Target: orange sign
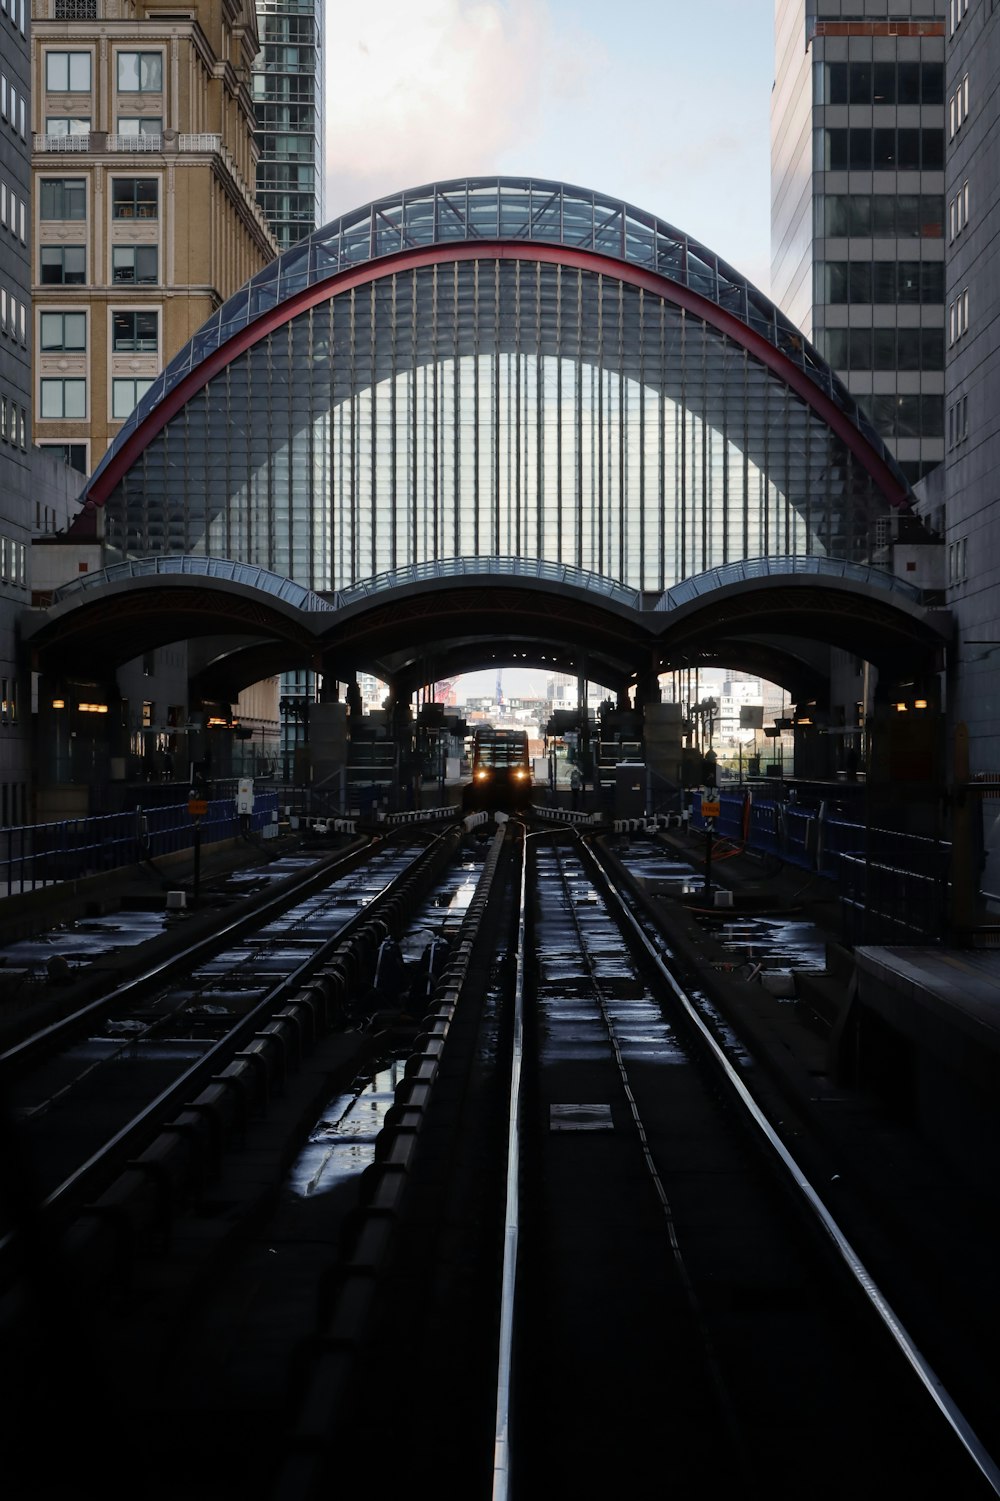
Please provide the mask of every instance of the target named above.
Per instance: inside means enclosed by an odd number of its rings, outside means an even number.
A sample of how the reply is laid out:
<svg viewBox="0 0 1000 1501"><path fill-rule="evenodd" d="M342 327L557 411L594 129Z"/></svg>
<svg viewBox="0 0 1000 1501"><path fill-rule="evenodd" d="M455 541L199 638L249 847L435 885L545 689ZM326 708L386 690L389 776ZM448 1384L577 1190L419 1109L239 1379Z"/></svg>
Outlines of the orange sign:
<svg viewBox="0 0 1000 1501"><path fill-rule="evenodd" d="M188 811L190 816L195 817L205 816L208 812L208 804L207 800L190 799L188 805Z"/></svg>
<svg viewBox="0 0 1000 1501"><path fill-rule="evenodd" d="M703 799L701 803L701 813L704 818L718 818L721 814L721 802L717 801L708 801Z"/></svg>

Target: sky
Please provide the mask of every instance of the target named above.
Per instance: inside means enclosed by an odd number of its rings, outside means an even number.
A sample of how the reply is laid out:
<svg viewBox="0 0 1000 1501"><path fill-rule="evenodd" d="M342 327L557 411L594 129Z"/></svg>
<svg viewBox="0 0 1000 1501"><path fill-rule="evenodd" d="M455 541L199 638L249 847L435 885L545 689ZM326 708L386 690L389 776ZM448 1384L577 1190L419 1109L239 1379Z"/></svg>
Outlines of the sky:
<svg viewBox="0 0 1000 1501"><path fill-rule="evenodd" d="M366 5L329 5L327 27L327 221L385 194L442 178L494 173L543 176L595 189L655 213L716 251L766 292L769 258L769 111L773 64L773 0L534 0L380 0Z"/></svg>
<svg viewBox="0 0 1000 1501"><path fill-rule="evenodd" d="M390 192L444 178L499 173L556 179L619 197L658 216L713 249L763 291L768 291L770 238L769 115L773 62L773 0L535 0L373 0L367 5L332 4L328 7L326 45L327 221ZM493 674L476 674L470 692L490 692Z"/></svg>

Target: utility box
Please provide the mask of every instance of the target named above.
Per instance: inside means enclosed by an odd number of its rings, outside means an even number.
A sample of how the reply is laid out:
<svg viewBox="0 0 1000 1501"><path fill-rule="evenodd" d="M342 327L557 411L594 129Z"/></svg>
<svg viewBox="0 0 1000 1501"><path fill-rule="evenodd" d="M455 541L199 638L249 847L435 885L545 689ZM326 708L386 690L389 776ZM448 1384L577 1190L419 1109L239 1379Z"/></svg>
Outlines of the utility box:
<svg viewBox="0 0 1000 1501"><path fill-rule="evenodd" d="M647 779L645 762L621 762L614 768L615 782L615 816L622 818L638 818L644 816L646 809L646 783Z"/></svg>
<svg viewBox="0 0 1000 1501"><path fill-rule="evenodd" d="M249 815L253 813L254 803L254 783L252 778L241 778L238 783L237 800L237 814L242 815Z"/></svg>

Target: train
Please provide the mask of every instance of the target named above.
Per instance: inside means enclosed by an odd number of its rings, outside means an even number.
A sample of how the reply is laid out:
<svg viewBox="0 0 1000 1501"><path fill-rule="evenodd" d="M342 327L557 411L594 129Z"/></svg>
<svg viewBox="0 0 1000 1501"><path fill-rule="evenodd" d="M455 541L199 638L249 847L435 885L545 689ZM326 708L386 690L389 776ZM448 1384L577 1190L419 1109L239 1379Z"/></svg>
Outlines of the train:
<svg viewBox="0 0 1000 1501"><path fill-rule="evenodd" d="M532 779L528 736L526 731L481 726L474 732L471 762L471 780L463 793L463 803L466 811L490 810L515 811L526 807L531 803Z"/></svg>

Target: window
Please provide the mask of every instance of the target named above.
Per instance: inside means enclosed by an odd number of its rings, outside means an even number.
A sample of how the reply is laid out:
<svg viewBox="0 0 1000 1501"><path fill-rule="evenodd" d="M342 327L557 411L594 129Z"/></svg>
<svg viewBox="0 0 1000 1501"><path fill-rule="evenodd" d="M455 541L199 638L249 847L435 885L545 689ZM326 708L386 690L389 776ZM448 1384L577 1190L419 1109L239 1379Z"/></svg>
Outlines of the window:
<svg viewBox="0 0 1000 1501"><path fill-rule="evenodd" d="M814 168L818 171L869 171L873 169L938 170L943 166L943 138L941 130L923 129L899 129L880 126L874 129L866 126L847 129L840 128L816 130L814 137Z"/></svg>
<svg viewBox="0 0 1000 1501"><path fill-rule="evenodd" d="M63 220L86 220L86 181L82 178L63 179L41 179L40 184L40 217L42 221Z"/></svg>
<svg viewBox="0 0 1000 1501"><path fill-rule="evenodd" d="M91 54L87 52L64 52L48 51L46 55L46 89L51 92L89 92L91 88Z"/></svg>
<svg viewBox="0 0 1000 1501"><path fill-rule="evenodd" d="M952 139L961 128L969 112L969 75L965 73L955 92L949 99L949 123L950 135Z"/></svg>
<svg viewBox="0 0 1000 1501"><path fill-rule="evenodd" d="M162 91L162 52L119 52L117 60L119 92L132 92L153 93Z"/></svg>
<svg viewBox="0 0 1000 1501"><path fill-rule="evenodd" d="M119 136L153 136L162 134L162 117L119 116L117 123L117 132Z"/></svg>
<svg viewBox="0 0 1000 1501"><path fill-rule="evenodd" d="M40 352L81 352L86 350L86 316L84 312L70 312L42 312L40 316Z"/></svg>
<svg viewBox="0 0 1000 1501"><path fill-rule="evenodd" d="M112 419L121 420L128 417L137 403L153 383L151 378L115 378L112 382Z"/></svg>
<svg viewBox="0 0 1000 1501"><path fill-rule="evenodd" d="M63 137L88 135L91 128L91 121L89 117L47 117L45 134L54 137Z"/></svg>
<svg viewBox="0 0 1000 1501"><path fill-rule="evenodd" d="M112 250L112 280L117 284L156 284L158 280L158 246L115 246Z"/></svg>
<svg viewBox="0 0 1000 1501"><path fill-rule="evenodd" d="M112 215L115 220L134 218L156 219L158 215L158 182L156 178L114 178L112 185Z"/></svg>
<svg viewBox="0 0 1000 1501"><path fill-rule="evenodd" d="M950 237L953 241L962 231L968 222L969 212L969 183L967 179L963 184L955 198L951 200L949 208Z"/></svg>
<svg viewBox="0 0 1000 1501"><path fill-rule="evenodd" d="M949 341L952 345L969 330L969 292L966 288L949 306Z"/></svg>
<svg viewBox="0 0 1000 1501"><path fill-rule="evenodd" d="M968 438L967 395L963 395L960 399L949 408L947 424L948 448L952 449Z"/></svg>
<svg viewBox="0 0 1000 1501"><path fill-rule="evenodd" d="M66 465L78 473L86 475L88 471L87 460L87 443L68 443L43 443L38 446L45 448L55 459L61 459Z"/></svg>
<svg viewBox="0 0 1000 1501"><path fill-rule="evenodd" d="M41 401L40 406L40 416L44 419L83 419L86 415L86 381L82 378L52 378L42 377L40 384Z"/></svg>
<svg viewBox="0 0 1000 1501"><path fill-rule="evenodd" d="M968 0L950 0L950 31L953 34L964 18L968 10Z"/></svg>
<svg viewBox="0 0 1000 1501"><path fill-rule="evenodd" d="M41 250L41 281L43 285L68 284L84 284L86 277L86 254L84 246L52 246L42 245Z"/></svg>
<svg viewBox="0 0 1000 1501"><path fill-rule="evenodd" d="M950 585L962 582L967 578L967 538L963 537L948 544L948 581Z"/></svg>
<svg viewBox="0 0 1000 1501"><path fill-rule="evenodd" d="M158 348L158 311L114 311L112 315L112 345L115 353L136 352L156 353Z"/></svg>

